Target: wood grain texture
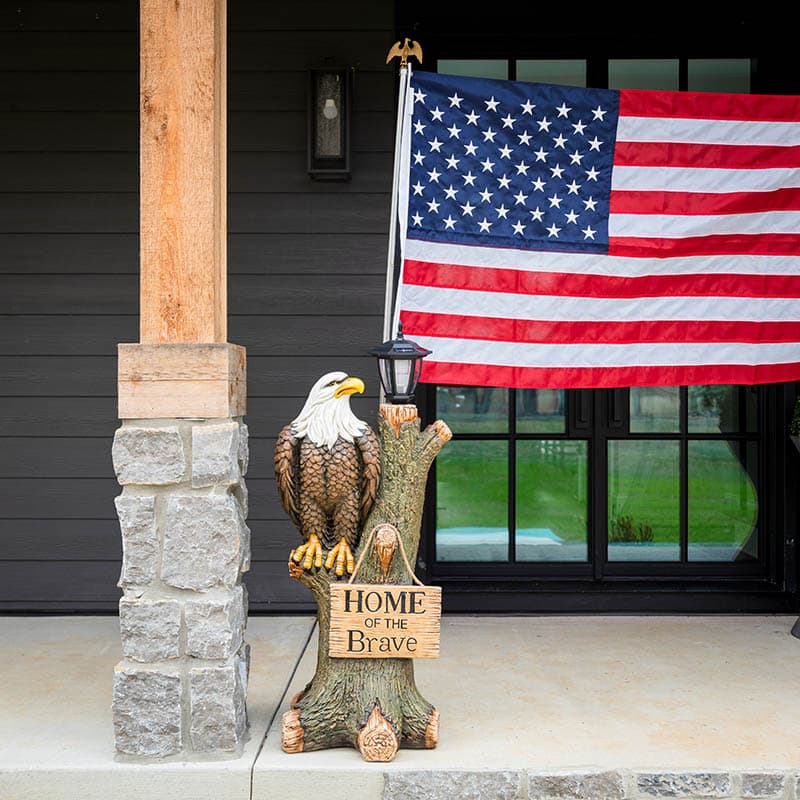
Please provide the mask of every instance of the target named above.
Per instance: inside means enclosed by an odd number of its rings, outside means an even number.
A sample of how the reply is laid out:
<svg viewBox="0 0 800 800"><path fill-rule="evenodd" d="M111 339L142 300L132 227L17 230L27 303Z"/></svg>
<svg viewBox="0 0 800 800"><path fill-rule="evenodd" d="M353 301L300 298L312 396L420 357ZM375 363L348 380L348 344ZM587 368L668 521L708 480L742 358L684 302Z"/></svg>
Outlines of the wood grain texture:
<svg viewBox="0 0 800 800"><path fill-rule="evenodd" d="M118 349L118 410L120 419L145 419L179 417L220 418L246 415L246 355L243 347L225 343L176 343L144 344L119 344Z"/></svg>
<svg viewBox="0 0 800 800"><path fill-rule="evenodd" d="M177 3L172 0L144 0L140 3L141 55L140 163L141 167L140 245L141 259L140 312L140 341L144 343L185 342L225 342L227 338L227 294L226 237L227 233L226 124L226 0L200 0L190 3Z"/></svg>

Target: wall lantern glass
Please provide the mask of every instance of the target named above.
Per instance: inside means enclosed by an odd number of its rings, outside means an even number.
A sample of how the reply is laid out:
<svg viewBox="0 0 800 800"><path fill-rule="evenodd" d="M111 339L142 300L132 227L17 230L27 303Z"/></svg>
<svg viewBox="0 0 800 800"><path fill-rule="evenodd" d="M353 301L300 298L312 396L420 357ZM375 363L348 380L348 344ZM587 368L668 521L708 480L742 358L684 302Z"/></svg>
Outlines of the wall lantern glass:
<svg viewBox="0 0 800 800"><path fill-rule="evenodd" d="M312 68L309 72L308 107L308 172L313 179L346 180L350 179L350 124L351 70L347 67L326 67Z"/></svg>
<svg viewBox="0 0 800 800"><path fill-rule="evenodd" d="M380 378L386 400L390 404L408 404L414 402L414 394L422 369L422 359L433 352L403 337L402 326L400 324L397 338L372 348L369 353L377 358Z"/></svg>

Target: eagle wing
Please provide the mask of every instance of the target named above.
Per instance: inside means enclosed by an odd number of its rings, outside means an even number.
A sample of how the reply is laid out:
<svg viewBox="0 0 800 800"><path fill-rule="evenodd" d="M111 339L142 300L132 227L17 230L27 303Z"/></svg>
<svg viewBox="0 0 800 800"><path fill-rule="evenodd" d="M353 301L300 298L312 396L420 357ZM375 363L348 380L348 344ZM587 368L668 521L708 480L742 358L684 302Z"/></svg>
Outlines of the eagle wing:
<svg viewBox="0 0 800 800"><path fill-rule="evenodd" d="M284 509L297 528L302 531L298 507L298 483L297 478L298 466L298 440L292 433L291 424L284 427L279 434L276 443L274 457L274 468L277 487L280 500Z"/></svg>
<svg viewBox="0 0 800 800"><path fill-rule="evenodd" d="M373 430L368 427L366 433L355 440L361 454L363 465L361 502L360 507L360 523L364 523L375 501L380 480L381 466L381 457L379 440Z"/></svg>

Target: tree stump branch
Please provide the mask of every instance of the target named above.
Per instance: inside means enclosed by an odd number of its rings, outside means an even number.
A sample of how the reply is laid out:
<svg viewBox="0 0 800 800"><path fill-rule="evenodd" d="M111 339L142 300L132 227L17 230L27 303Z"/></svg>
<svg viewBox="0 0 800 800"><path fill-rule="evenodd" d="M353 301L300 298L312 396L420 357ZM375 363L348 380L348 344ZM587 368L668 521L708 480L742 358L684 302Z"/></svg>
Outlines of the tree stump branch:
<svg viewBox="0 0 800 800"><path fill-rule="evenodd" d="M305 571L289 560L289 574L310 589L318 605L318 655L315 675L306 688L292 699L291 709L284 714L282 744L286 752L310 751L344 746L357 748L366 760L389 761L399 748L434 748L438 742L439 712L419 693L414 680L413 659L392 658L372 659L331 658L328 654L330 630L330 584L338 579L325 569ZM386 552L367 539L374 528L387 523L395 527L412 568L417 559L427 474L435 458L452 435L445 422L435 421L422 432L416 407L383 404L378 417L382 464L380 488L374 505L363 526L355 556L356 563L361 561L357 577L358 583L412 584L414 579L395 551L387 560Z"/></svg>

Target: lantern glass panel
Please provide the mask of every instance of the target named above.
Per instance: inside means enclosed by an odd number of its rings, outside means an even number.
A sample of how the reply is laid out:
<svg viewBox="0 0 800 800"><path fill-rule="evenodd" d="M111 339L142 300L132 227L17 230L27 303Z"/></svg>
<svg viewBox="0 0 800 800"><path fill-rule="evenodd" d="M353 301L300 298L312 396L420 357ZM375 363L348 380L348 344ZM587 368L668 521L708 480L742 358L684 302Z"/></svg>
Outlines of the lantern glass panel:
<svg viewBox="0 0 800 800"><path fill-rule="evenodd" d="M412 369L412 361L405 359L397 359L393 361L396 380L397 393L405 395L409 393L410 380L413 374Z"/></svg>
<svg viewBox="0 0 800 800"><path fill-rule="evenodd" d="M315 157L319 159L338 159L344 156L343 122L344 118L342 83L341 76L337 73L318 73L317 78L315 105L316 136L315 143Z"/></svg>
<svg viewBox="0 0 800 800"><path fill-rule="evenodd" d="M386 359L379 359L378 363L381 381L383 385L384 393L389 394L394 393L391 370L389 364L391 363Z"/></svg>

